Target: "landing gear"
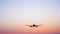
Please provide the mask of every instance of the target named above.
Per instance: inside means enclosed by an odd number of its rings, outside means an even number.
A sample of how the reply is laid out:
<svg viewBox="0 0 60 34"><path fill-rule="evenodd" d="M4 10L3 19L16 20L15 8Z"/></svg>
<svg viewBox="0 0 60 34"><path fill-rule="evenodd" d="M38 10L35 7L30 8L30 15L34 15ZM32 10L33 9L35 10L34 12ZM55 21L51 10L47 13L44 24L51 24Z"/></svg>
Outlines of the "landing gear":
<svg viewBox="0 0 60 34"><path fill-rule="evenodd" d="M32 27L31 25L30 27Z"/></svg>
<svg viewBox="0 0 60 34"><path fill-rule="evenodd" d="M37 25L36 28L38 27Z"/></svg>

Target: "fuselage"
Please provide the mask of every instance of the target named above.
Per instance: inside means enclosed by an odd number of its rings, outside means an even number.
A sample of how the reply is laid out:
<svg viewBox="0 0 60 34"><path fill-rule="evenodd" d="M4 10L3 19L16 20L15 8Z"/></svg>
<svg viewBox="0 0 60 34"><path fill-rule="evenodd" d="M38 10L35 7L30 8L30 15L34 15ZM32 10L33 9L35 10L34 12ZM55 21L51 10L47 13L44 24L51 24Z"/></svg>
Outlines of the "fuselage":
<svg viewBox="0 0 60 34"><path fill-rule="evenodd" d="M33 27L35 27L35 24L33 24Z"/></svg>

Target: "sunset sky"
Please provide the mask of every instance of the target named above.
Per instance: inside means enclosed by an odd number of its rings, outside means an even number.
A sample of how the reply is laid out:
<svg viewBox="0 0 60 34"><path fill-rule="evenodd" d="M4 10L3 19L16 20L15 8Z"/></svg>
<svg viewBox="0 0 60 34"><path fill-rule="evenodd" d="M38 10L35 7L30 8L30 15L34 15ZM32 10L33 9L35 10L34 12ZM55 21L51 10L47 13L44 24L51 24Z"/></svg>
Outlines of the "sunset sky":
<svg viewBox="0 0 60 34"><path fill-rule="evenodd" d="M60 0L0 0L0 34L59 34L60 32ZM43 26L39 26L38 28L31 28L27 26L25 26L25 24L30 25L35 24L40 25L38 24L43 24Z"/></svg>

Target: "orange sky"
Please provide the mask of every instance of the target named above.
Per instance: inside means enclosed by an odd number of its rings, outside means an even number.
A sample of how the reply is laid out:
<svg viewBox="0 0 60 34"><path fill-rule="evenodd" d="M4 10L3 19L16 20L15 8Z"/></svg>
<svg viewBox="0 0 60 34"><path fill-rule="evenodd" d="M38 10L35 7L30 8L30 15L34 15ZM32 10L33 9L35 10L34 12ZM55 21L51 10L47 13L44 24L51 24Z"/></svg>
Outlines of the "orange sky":
<svg viewBox="0 0 60 34"><path fill-rule="evenodd" d="M16 33L20 33L18 32L22 33L20 32L25 33L57 33L58 32L59 34L60 28L60 27L54 26L46 26L44 25L37 28L33 27L33 28L23 25L25 26L21 25L13 25L15 26L11 25L12 26L8 26L1 29L0 27L0 30L3 30L3 32L5 28L5 31L9 31L6 33L11 32L12 32L12 31Z"/></svg>

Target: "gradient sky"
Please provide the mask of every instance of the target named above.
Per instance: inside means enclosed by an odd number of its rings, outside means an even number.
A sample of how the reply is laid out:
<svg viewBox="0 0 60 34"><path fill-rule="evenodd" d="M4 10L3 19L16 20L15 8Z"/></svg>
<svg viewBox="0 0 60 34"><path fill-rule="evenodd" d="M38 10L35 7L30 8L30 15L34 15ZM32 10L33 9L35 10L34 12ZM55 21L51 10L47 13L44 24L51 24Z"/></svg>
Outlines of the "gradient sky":
<svg viewBox="0 0 60 34"><path fill-rule="evenodd" d="M38 33L59 33L60 31L60 0L0 0L0 33L3 32L7 31L12 32L10 31L15 31L16 34L16 31L22 33L29 33L27 34L33 33L37 34ZM36 24L42 24L44 25L37 28L34 28L26 27L25 24L30 24L28 25L32 24L31 25L35 23ZM32 30L33 30L33 31L32 32Z"/></svg>

